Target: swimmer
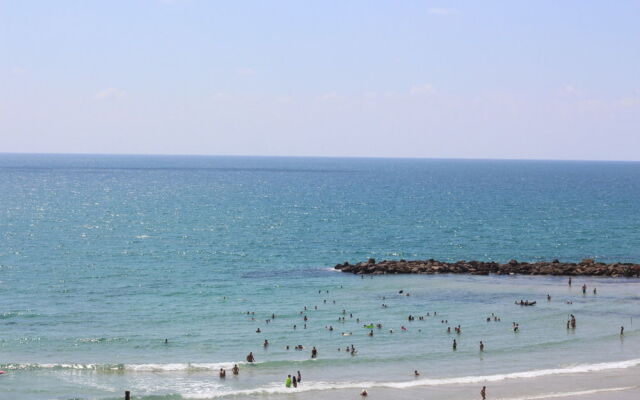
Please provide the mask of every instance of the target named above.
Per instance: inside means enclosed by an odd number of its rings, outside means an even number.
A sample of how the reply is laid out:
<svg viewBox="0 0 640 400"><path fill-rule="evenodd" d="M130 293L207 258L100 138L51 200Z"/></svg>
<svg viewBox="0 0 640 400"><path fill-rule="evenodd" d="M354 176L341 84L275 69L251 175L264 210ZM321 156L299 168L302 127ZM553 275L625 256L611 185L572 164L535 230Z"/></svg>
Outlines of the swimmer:
<svg viewBox="0 0 640 400"><path fill-rule="evenodd" d="M297 374L297 379L298 383L301 383L302 379L300 371L298 369Z"/></svg>
<svg viewBox="0 0 640 400"><path fill-rule="evenodd" d="M291 375L288 375L286 379L285 380L285 387L287 388L291 388L292 382Z"/></svg>
<svg viewBox="0 0 640 400"><path fill-rule="evenodd" d="M246 360L247 362L251 363L255 362L255 360L254 356L252 352L251 352L247 355Z"/></svg>
<svg viewBox="0 0 640 400"><path fill-rule="evenodd" d="M481 352L485 351L484 350L484 345L482 341L480 341L480 343L479 347Z"/></svg>
<svg viewBox="0 0 640 400"><path fill-rule="evenodd" d="M620 335L623 336L624 334L624 326L621 326L620 331Z"/></svg>
<svg viewBox="0 0 640 400"><path fill-rule="evenodd" d="M486 400L486 386L483 386L480 392L480 394L482 398L482 400Z"/></svg>
<svg viewBox="0 0 640 400"><path fill-rule="evenodd" d="M368 395L368 393L366 389L363 389L360 394L363 397L367 397Z"/></svg>
<svg viewBox="0 0 640 400"><path fill-rule="evenodd" d="M416 377L420 376L420 373L416 370L414 370L414 376Z"/></svg>
<svg viewBox="0 0 640 400"><path fill-rule="evenodd" d="M263 348L264 346L265 348L269 346L269 343L267 339L265 339L263 344Z"/></svg>
<svg viewBox="0 0 640 400"><path fill-rule="evenodd" d="M234 364L234 367L232 369L232 373L237 376L239 373L239 368L237 364Z"/></svg>
<svg viewBox="0 0 640 400"><path fill-rule="evenodd" d="M297 388L298 385L296 384L298 383L297 380L296 376L293 376L292 379L292 384L294 388Z"/></svg>
<svg viewBox="0 0 640 400"><path fill-rule="evenodd" d="M311 354L311 358L313 359L317 358L317 350L314 345L314 347L312 349Z"/></svg>
<svg viewBox="0 0 640 400"><path fill-rule="evenodd" d="M457 349L457 343L455 339L453 341L452 347L454 351Z"/></svg>
<svg viewBox="0 0 640 400"><path fill-rule="evenodd" d="M222 379L226 378L226 372L222 367L219 372L219 377Z"/></svg>
<svg viewBox="0 0 640 400"><path fill-rule="evenodd" d="M256 333L261 333L261 332L260 328L257 328Z"/></svg>

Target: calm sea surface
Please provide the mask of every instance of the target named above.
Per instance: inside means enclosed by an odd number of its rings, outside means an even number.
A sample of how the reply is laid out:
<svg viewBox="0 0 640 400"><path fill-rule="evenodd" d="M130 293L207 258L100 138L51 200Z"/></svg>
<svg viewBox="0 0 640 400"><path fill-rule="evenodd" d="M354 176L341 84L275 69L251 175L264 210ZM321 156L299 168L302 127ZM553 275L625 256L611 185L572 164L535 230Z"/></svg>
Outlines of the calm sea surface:
<svg viewBox="0 0 640 400"><path fill-rule="evenodd" d="M578 278L570 289L563 277L473 276L440 275L361 277L330 271L337 262L377 259L506 260L596 260L640 262L640 163L294 158L0 155L0 371L0 399L116 399L126 390L153 399L279 396L285 376L300 370L304 381L298 390L320 393L343 388L424 386L501 379L507 374L550 374L640 366L640 285L638 280ZM240 363L240 376L218 380L217 369ZM539 301L536 307L517 307L512 302L520 298ZM568 314L576 314L578 329L566 331ZM241 364L250 350L256 355L256 365ZM370 338L363 324L382 323ZM462 335L447 334L446 327L462 325ZM358 351L353 357L343 349L352 343ZM312 345L320 351L316 361L309 358ZM491 312L500 317L501 322L485 322ZM589 288L587 297L578 288L585 282ZM485 353L477 351L480 339L486 344ZM426 316L409 323L407 315ZM520 324L519 334L511 329L513 321ZM624 341L619 336L620 325L625 325ZM411 375L416 368L423 374L417 379ZM450 349L455 337L459 349Z"/></svg>

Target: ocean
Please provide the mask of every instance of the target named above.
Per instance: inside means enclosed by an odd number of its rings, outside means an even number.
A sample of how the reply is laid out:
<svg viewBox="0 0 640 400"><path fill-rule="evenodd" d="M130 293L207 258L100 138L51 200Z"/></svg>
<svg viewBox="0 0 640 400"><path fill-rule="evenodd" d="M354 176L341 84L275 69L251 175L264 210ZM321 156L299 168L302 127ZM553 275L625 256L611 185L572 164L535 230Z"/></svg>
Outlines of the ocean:
<svg viewBox="0 0 640 400"><path fill-rule="evenodd" d="M362 277L333 271L334 264L372 259L411 259L520 261L593 259L606 262L640 262L640 163L608 162L166 156L26 155L0 154L0 371L0 399L122 399L126 389L136 398L152 400L235 398L355 398L363 387L371 392L400 389L402 393L440 394L451 388L450 398L475 398L480 386L510 381L509 399L529 389L533 396L545 392L536 379L572 378L561 382L569 392L612 390L606 382L640 367L640 279L578 277L569 288L566 277L419 275ZM284 388L284 378L300 370L303 380L297 389ZM538 302L533 308L513 305L520 298ZM577 317L577 329L565 329L570 313ZM370 337L363 324L381 324ZM251 366L244 361L250 351L257 360ZM227 368L227 379L218 379L218 369ZM237 377L229 370L235 363L241 368ZM318 348L318 358L310 359L311 347ZM344 349L353 344L357 351L353 356ZM469 384L473 397L459 390ZM588 285L587 296L579 288Z"/></svg>

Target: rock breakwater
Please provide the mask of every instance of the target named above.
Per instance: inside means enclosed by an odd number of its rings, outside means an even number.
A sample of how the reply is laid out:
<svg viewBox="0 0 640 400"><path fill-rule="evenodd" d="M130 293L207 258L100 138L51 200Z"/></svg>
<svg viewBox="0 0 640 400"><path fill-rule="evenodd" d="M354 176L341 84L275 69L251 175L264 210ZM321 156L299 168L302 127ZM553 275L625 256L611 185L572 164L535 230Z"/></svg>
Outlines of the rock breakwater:
<svg viewBox="0 0 640 400"><path fill-rule="evenodd" d="M371 274L375 275L388 274L439 274L443 273L485 275L491 274L504 275L516 274L527 275L551 275L586 276L633 277L640 278L640 264L626 263L615 263L607 264L584 258L580 263L569 263L556 260L549 262L521 262L513 260L503 264L495 262L471 261L444 262L431 259L427 260L385 260L378 262L374 259L369 259L368 261L355 264L345 263L336 265L334 269L355 274Z"/></svg>

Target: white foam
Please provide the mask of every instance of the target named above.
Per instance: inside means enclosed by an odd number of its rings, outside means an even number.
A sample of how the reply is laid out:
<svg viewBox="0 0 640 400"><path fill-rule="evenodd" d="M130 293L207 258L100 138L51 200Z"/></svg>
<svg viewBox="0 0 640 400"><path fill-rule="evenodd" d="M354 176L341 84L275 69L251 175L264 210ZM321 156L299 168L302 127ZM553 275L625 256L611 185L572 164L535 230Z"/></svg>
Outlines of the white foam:
<svg viewBox="0 0 640 400"><path fill-rule="evenodd" d="M219 363L180 363L158 364L124 364L124 370L139 371L176 371L199 370L209 370L216 371L222 368L227 369L233 368L234 364L242 365L244 362L223 362Z"/></svg>
<svg viewBox="0 0 640 400"><path fill-rule="evenodd" d="M544 394L524 396L523 397L496 399L499 400L535 400L548 399L578 396L608 392L623 391L630 390L639 389L640 387L636 386L632 386L628 387L623 387L607 388L587 390L571 392L555 392Z"/></svg>
<svg viewBox="0 0 640 400"><path fill-rule="evenodd" d="M408 382L390 383L385 383L377 386L393 387L396 388L404 388L418 386L444 385L453 384L463 384L472 383L493 382L510 379L515 379L532 378L560 374L584 373L602 371L614 369L623 369L640 365L640 359L634 359L625 361L600 363L592 364L582 364L569 367L535 370L511 373L482 376L472 376L436 379L421 379Z"/></svg>
<svg viewBox="0 0 640 400"><path fill-rule="evenodd" d="M37 369L61 369L84 370L120 370L140 372L184 371L209 370L216 371L221 368L228 369L232 368L235 364L242 365L246 362L220 362L218 363L173 363L125 364L99 364L89 363L85 364L79 363L29 363L17 364L19 363L1 365L3 369L12 370Z"/></svg>

